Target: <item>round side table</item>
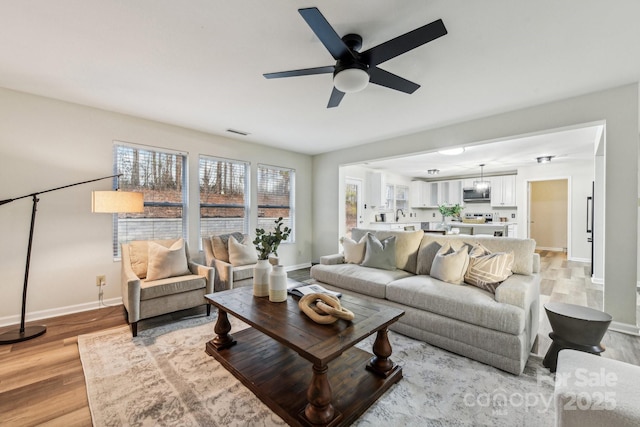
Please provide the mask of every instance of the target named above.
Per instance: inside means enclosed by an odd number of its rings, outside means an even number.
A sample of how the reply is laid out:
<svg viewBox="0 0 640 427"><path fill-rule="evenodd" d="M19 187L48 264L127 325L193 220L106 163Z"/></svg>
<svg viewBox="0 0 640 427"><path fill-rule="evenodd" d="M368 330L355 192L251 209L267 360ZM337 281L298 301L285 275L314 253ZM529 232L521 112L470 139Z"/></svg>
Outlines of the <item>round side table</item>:
<svg viewBox="0 0 640 427"><path fill-rule="evenodd" d="M543 360L543 366L548 367L552 373L556 371L558 352L563 349L571 349L599 355L606 349L599 343L607 330L612 318L609 314L587 307L564 303L552 302L544 305L552 330L549 336L553 341Z"/></svg>

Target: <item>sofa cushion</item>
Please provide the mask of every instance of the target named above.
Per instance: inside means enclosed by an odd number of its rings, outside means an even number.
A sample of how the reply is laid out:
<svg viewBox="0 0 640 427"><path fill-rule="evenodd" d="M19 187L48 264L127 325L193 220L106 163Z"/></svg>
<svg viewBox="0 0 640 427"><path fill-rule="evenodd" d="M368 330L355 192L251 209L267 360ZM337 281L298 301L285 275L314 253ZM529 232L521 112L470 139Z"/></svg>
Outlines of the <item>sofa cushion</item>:
<svg viewBox="0 0 640 427"><path fill-rule="evenodd" d="M396 268L401 269L416 274L417 268L417 256L421 241L424 234L424 230L418 230L414 231L376 231L375 236L381 240L392 236L396 236L396 257L395 262Z"/></svg>
<svg viewBox="0 0 640 427"><path fill-rule="evenodd" d="M233 278L234 282L250 278L253 278L254 266L256 265L244 265L242 266L238 266L233 268Z"/></svg>
<svg viewBox="0 0 640 427"><path fill-rule="evenodd" d="M204 277L196 275L188 275L184 276L174 277L151 281L145 281L141 282L140 296L140 300L147 300L174 294L177 294L194 290L201 289L206 287L206 280Z"/></svg>
<svg viewBox="0 0 640 427"><path fill-rule="evenodd" d="M147 276L145 280L157 280L171 277L187 275L191 274L189 270L185 249L184 239L180 239L168 248L152 241L148 241L148 257L149 263L147 269Z"/></svg>
<svg viewBox="0 0 640 427"><path fill-rule="evenodd" d="M419 251L417 255L417 265L416 274L421 275L430 275L431 270L434 258L443 245L435 241L420 247Z"/></svg>
<svg viewBox="0 0 640 427"><path fill-rule="evenodd" d="M481 244L492 252L509 252L513 251L514 255L513 273L527 275L533 274L533 261L536 242L532 239L527 239L504 237L483 236L479 235L470 236L450 235L440 235L425 233L421 243L421 249L435 240L442 245L448 241L454 249L457 249L466 243L473 245L477 243Z"/></svg>
<svg viewBox="0 0 640 427"><path fill-rule="evenodd" d="M387 270L396 270L396 236L391 236L381 240L380 240L370 233L365 236L366 238L365 255L361 265L363 266Z"/></svg>
<svg viewBox="0 0 640 427"><path fill-rule="evenodd" d="M358 241L352 239L346 236L342 240L343 249L344 255L344 262L349 263L356 264L360 264L363 262L365 253L366 245L366 236L364 236Z"/></svg>
<svg viewBox="0 0 640 427"><path fill-rule="evenodd" d="M519 334L525 329L525 311L518 307L496 301L493 294L475 287L465 284L457 285L444 282L429 276L411 276L388 283L386 290L386 298L390 301L453 318L469 323L511 334Z"/></svg>
<svg viewBox="0 0 640 427"><path fill-rule="evenodd" d="M228 240L228 245L229 261L234 267L239 266L252 264L256 264L258 260L257 252L255 247L252 242L250 242L248 237L244 237L243 241L238 241L235 236L231 235Z"/></svg>
<svg viewBox="0 0 640 427"><path fill-rule="evenodd" d="M413 275L403 270L384 270L351 264L340 264L328 265L318 264L311 267L311 277L318 281L344 289L378 298L385 298L385 293L386 285L395 280L411 276Z"/></svg>
<svg viewBox="0 0 640 427"><path fill-rule="evenodd" d="M466 270L469 263L468 247L465 245L457 250L453 250L450 244L446 243L437 253L433 261L430 275L435 278L453 284L459 284L463 283Z"/></svg>
<svg viewBox="0 0 640 427"><path fill-rule="evenodd" d="M239 232L233 232L235 233L223 234L211 237L212 248L215 258L223 261L229 263L228 241L230 236L234 236L238 242L242 242L244 238L243 234Z"/></svg>

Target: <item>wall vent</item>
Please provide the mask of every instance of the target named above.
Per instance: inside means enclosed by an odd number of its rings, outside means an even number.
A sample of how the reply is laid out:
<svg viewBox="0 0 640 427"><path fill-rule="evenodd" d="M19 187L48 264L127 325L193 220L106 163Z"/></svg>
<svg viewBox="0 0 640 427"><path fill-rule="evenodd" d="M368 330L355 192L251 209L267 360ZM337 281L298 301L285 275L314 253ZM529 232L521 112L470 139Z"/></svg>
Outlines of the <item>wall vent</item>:
<svg viewBox="0 0 640 427"><path fill-rule="evenodd" d="M228 129L225 131L232 133L243 136L246 136L250 134L247 132L242 131L233 129Z"/></svg>

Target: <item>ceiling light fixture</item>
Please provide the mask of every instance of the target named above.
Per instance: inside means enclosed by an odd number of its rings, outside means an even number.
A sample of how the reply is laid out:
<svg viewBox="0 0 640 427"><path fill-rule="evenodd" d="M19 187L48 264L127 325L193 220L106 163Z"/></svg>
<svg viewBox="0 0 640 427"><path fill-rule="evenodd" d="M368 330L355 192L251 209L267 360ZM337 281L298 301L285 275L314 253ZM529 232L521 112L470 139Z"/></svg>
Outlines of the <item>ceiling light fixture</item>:
<svg viewBox="0 0 640 427"><path fill-rule="evenodd" d="M474 181L474 187L476 190L480 190L480 191L488 189L490 187L490 183L488 181L484 181L483 172L483 168L486 164L481 164L479 165L481 168L481 172L480 181Z"/></svg>
<svg viewBox="0 0 640 427"><path fill-rule="evenodd" d="M465 148L463 147L456 147L458 148L448 149L438 151L439 154L448 155L457 155L462 154L465 150Z"/></svg>
<svg viewBox="0 0 640 427"><path fill-rule="evenodd" d="M439 173L440 172L439 169L429 169L428 171L427 169L427 174L430 175L435 175Z"/></svg>
<svg viewBox="0 0 640 427"><path fill-rule="evenodd" d="M552 160L551 159L555 157L556 156L540 156L542 157L537 157L537 162L541 164L548 163Z"/></svg>
<svg viewBox="0 0 640 427"><path fill-rule="evenodd" d="M335 88L345 93L353 93L361 91L368 85L370 77L366 69L361 67L354 68L336 69L333 80Z"/></svg>

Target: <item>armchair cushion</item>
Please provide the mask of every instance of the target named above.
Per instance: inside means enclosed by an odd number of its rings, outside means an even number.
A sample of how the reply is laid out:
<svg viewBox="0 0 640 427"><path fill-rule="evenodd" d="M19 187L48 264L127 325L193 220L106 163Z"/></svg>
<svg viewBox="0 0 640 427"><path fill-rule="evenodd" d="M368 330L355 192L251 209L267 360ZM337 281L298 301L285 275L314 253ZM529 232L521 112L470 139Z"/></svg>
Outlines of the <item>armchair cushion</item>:
<svg viewBox="0 0 640 427"><path fill-rule="evenodd" d="M180 239L168 248L152 241L148 241L148 259L149 261L147 269L146 281L152 281L177 276L182 276L191 274L189 270L185 250L184 239Z"/></svg>
<svg viewBox="0 0 640 427"><path fill-rule="evenodd" d="M140 299L142 301L164 296L178 294L204 288L206 287L206 279L201 276L190 274L178 278L174 277L165 278L157 280L149 280L141 282Z"/></svg>
<svg viewBox="0 0 640 427"><path fill-rule="evenodd" d="M235 232L234 233L218 235L211 237L211 241L214 255L216 259L229 263L229 259L228 242L230 236L234 236L238 242L243 241L244 237L242 234L243 233Z"/></svg>
<svg viewBox="0 0 640 427"><path fill-rule="evenodd" d="M234 267L252 264L256 264L258 260L256 249L251 242L248 242L248 237L242 241L238 241L232 234L228 240L229 261Z"/></svg>

